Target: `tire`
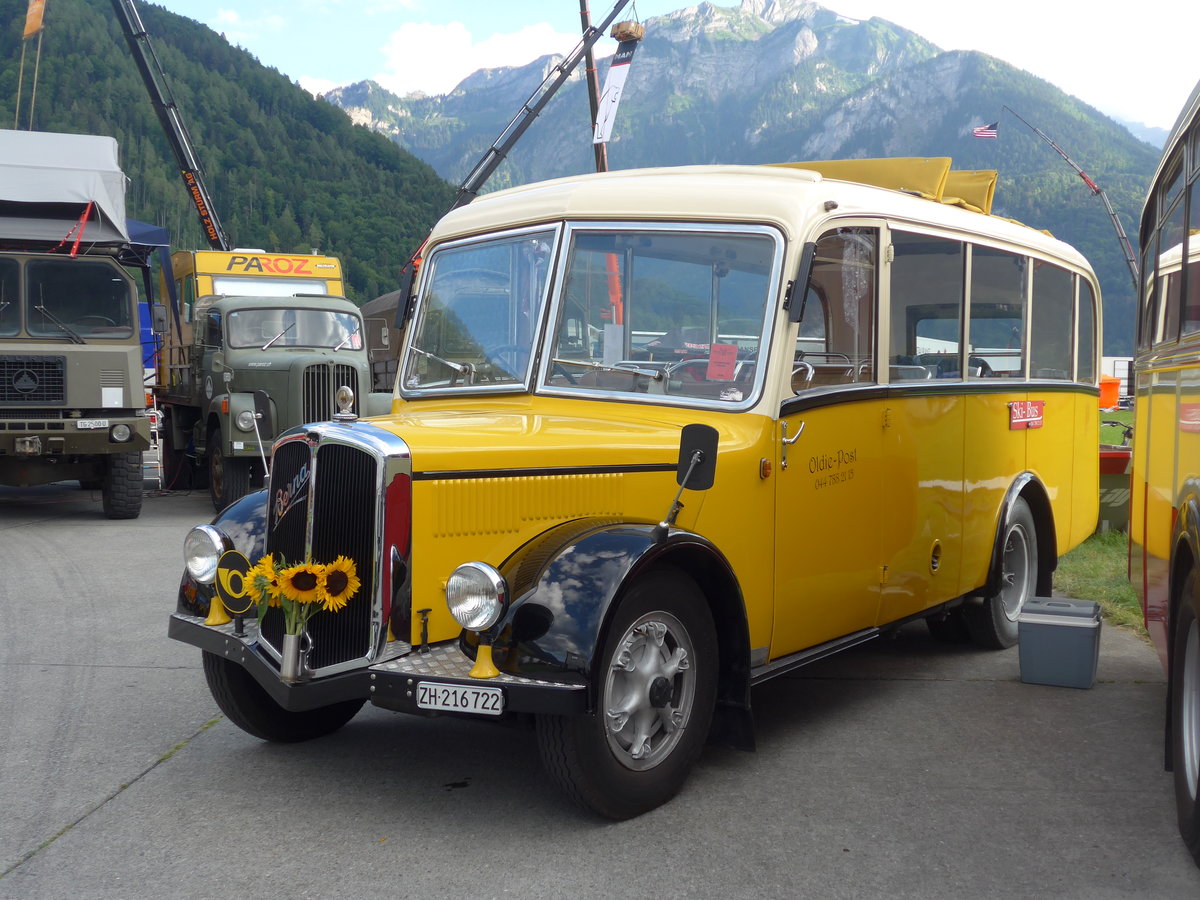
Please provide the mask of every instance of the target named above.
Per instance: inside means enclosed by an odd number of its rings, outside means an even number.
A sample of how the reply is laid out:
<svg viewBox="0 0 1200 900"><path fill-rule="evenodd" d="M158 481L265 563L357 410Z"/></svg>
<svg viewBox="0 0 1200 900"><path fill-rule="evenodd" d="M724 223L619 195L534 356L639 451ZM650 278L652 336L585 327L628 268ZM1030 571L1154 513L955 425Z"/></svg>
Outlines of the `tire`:
<svg viewBox="0 0 1200 900"><path fill-rule="evenodd" d="M281 708L243 668L229 660L208 652L203 652L203 669L212 696L228 719L250 735L269 742L290 743L308 740L330 734L345 725L363 706L365 699L350 700L312 710L292 711Z"/></svg>
<svg viewBox="0 0 1200 900"><path fill-rule="evenodd" d="M963 607L965 620L972 639L977 645L989 649L1003 649L1016 645L1018 637L1018 617L1027 600L1035 596L1038 576L1038 552L1036 528L1029 506L1023 498L1017 497L1011 506L1001 537L997 555L1000 571L990 582L998 584L997 592L984 598L982 604L969 604Z"/></svg>
<svg viewBox="0 0 1200 900"><path fill-rule="evenodd" d="M1170 657L1171 698L1170 707L1171 756L1180 835L1196 863L1200 867L1200 576L1194 567L1188 574L1175 622Z"/></svg>
<svg viewBox="0 0 1200 900"><path fill-rule="evenodd" d="M962 644L971 641L971 634L964 616L962 606L926 617L925 622L931 636L936 640L942 643L953 644Z"/></svg>
<svg viewBox="0 0 1200 900"><path fill-rule="evenodd" d="M101 489L103 512L108 519L133 519L140 515L143 493L143 477L142 454L139 450L134 452L111 454L105 459L105 473Z"/></svg>
<svg viewBox="0 0 1200 900"><path fill-rule="evenodd" d="M679 791L706 741L715 703L718 657L715 629L705 599L693 580L679 570L662 566L639 580L619 604L598 660L596 714L567 717L539 715L535 725L543 764L554 781L577 803L614 821L631 818L662 805Z"/></svg>
<svg viewBox="0 0 1200 900"><path fill-rule="evenodd" d="M223 437L219 426L210 434L207 446L207 461L209 492L216 511L221 511L234 502L249 493L251 459L243 457L226 457L223 453Z"/></svg>

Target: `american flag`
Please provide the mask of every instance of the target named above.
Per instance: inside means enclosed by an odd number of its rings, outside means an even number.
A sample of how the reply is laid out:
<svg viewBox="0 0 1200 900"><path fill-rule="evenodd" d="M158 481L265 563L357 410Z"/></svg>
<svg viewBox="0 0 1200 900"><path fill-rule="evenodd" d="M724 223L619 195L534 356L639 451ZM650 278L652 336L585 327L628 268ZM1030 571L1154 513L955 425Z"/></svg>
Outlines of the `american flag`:
<svg viewBox="0 0 1200 900"><path fill-rule="evenodd" d="M998 121L990 124L977 127L972 130L973 137L980 138L994 139L998 137Z"/></svg>

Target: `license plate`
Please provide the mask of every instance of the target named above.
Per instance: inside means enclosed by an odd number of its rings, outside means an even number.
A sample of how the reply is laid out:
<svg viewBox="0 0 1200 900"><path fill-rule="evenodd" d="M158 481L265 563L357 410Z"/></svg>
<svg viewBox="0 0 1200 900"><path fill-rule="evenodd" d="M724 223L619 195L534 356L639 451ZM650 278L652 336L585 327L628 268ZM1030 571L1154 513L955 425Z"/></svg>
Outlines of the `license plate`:
<svg viewBox="0 0 1200 900"><path fill-rule="evenodd" d="M480 687L419 682L417 686L417 707L424 709L499 716L502 712L504 705L503 689L498 687Z"/></svg>
<svg viewBox="0 0 1200 900"><path fill-rule="evenodd" d="M76 428L80 430L106 429L109 425L109 420L105 419L80 419L76 421Z"/></svg>

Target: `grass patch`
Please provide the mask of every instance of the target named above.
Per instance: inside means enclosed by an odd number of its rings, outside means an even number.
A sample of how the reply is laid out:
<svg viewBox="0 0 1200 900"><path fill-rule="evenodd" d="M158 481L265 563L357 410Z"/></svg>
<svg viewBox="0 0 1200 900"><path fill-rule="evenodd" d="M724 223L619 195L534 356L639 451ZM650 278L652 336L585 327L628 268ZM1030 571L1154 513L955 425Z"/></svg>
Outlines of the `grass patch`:
<svg viewBox="0 0 1200 900"><path fill-rule="evenodd" d="M1116 530L1095 534L1060 560L1054 576L1054 588L1058 592L1076 599L1096 601L1100 604L1106 619L1114 624L1129 628L1146 637L1140 603L1128 579L1127 554L1127 535Z"/></svg>
<svg viewBox="0 0 1200 900"><path fill-rule="evenodd" d="M1122 445L1124 436L1123 429L1117 426L1100 424L1099 439L1100 444ZM1100 410L1100 422L1119 422L1125 425L1131 426L1133 422L1133 410L1114 409L1114 410Z"/></svg>

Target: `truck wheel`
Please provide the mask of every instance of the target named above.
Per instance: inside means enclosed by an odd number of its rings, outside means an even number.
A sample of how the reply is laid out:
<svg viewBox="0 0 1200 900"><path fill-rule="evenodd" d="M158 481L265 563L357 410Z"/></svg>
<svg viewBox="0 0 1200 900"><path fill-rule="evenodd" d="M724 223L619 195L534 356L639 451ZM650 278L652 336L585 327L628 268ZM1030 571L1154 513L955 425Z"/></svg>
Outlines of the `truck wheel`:
<svg viewBox="0 0 1200 900"><path fill-rule="evenodd" d="M336 731L348 722L364 704L365 699L350 700L311 710L292 711L281 708L243 668L229 660L208 652L203 652L203 669L211 694L221 710L231 722L253 736L270 742L293 743L320 737Z"/></svg>
<svg viewBox="0 0 1200 900"><path fill-rule="evenodd" d="M222 510L249 492L251 459L247 458L224 456L222 434L219 427L213 431L208 440L207 451L210 496L217 511Z"/></svg>
<svg viewBox="0 0 1200 900"><path fill-rule="evenodd" d="M661 567L636 583L617 609L599 658L595 715L537 717L539 751L548 773L575 801L607 818L625 820L660 806L677 793L705 743L715 704L718 657L715 629L703 595L690 577L675 569Z"/></svg>
<svg viewBox="0 0 1200 900"><path fill-rule="evenodd" d="M1194 566L1186 578L1175 624L1170 658L1171 686L1170 718L1171 754L1180 835L1196 862L1200 866L1200 578Z"/></svg>
<svg viewBox="0 0 1200 900"><path fill-rule="evenodd" d="M142 454L139 450L134 452L111 454L105 459L105 474L101 488L103 512L108 519L130 519L139 517L142 504L143 488L143 477Z"/></svg>
<svg viewBox="0 0 1200 900"><path fill-rule="evenodd" d="M1029 506L1023 498L1017 497L1010 509L1000 541L998 588L995 593L985 598L982 604L963 606L963 613L972 638L978 646L990 649L1003 649L1016 645L1018 637L1018 617L1027 601L1035 596L1038 576L1038 555L1036 527Z"/></svg>

